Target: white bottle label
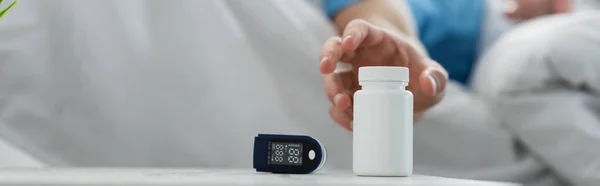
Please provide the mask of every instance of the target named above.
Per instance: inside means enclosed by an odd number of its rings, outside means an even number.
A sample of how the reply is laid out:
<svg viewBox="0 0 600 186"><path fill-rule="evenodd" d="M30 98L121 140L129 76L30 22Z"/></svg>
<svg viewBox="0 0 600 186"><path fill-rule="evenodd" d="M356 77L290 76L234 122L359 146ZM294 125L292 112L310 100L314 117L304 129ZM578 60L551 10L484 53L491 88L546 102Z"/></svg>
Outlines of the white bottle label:
<svg viewBox="0 0 600 186"><path fill-rule="evenodd" d="M387 90L361 90L355 94L354 103L353 140L353 170L356 175L367 176L408 176L412 174L413 164L413 98L410 92L403 90L385 91Z"/></svg>

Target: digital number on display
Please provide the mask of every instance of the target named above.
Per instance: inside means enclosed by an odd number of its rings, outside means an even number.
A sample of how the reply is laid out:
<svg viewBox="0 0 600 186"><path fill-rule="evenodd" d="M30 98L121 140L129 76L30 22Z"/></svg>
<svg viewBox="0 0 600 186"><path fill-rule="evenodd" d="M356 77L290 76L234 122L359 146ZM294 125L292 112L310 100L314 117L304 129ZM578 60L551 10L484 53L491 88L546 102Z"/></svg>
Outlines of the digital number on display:
<svg viewBox="0 0 600 186"><path fill-rule="evenodd" d="M272 143L271 152L272 150L271 159L271 163L273 164L286 165L302 165L302 144L298 143L290 143L274 142Z"/></svg>

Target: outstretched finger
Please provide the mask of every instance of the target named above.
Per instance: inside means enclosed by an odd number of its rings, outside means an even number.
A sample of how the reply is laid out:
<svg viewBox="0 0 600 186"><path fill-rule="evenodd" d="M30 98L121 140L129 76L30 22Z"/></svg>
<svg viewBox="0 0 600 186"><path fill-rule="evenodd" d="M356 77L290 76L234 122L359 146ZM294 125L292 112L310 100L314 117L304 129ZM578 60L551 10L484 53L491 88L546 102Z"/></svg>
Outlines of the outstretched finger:
<svg viewBox="0 0 600 186"><path fill-rule="evenodd" d="M339 61L342 56L343 53L341 47L341 43L342 41L340 37L335 36L330 38L324 43L324 44L321 51L320 62L320 72L323 74L329 74L331 73L335 70L337 61Z"/></svg>
<svg viewBox="0 0 600 186"><path fill-rule="evenodd" d="M335 107L337 106L331 105L329 109L329 111L330 115L335 122L342 127L346 129L351 131L352 129L352 122L351 118L347 114L340 110Z"/></svg>
<svg viewBox="0 0 600 186"><path fill-rule="evenodd" d="M383 41L384 35L384 31L377 27L365 21L360 19L356 19L349 22L344 30L342 38L342 51L348 53L352 53L360 46L366 46L364 47L372 46Z"/></svg>
<svg viewBox="0 0 600 186"><path fill-rule="evenodd" d="M336 106L338 108L342 110L349 108L351 104L350 96L346 94L346 92L343 87L343 84L336 73L332 73L330 74L324 75L323 80L323 85L327 96L332 104Z"/></svg>

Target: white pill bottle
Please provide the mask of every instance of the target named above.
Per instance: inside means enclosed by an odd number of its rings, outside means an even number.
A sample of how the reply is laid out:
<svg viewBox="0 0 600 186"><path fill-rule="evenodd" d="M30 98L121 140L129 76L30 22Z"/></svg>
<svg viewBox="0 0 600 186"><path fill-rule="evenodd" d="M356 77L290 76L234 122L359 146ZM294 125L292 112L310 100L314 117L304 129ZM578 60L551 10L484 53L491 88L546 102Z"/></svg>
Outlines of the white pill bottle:
<svg viewBox="0 0 600 186"><path fill-rule="evenodd" d="M412 93L406 90L409 82L409 69L404 67L374 66L359 68L358 73L359 84L363 87L354 94L353 147L353 173L360 176L408 176L412 174L413 166L413 97Z"/></svg>

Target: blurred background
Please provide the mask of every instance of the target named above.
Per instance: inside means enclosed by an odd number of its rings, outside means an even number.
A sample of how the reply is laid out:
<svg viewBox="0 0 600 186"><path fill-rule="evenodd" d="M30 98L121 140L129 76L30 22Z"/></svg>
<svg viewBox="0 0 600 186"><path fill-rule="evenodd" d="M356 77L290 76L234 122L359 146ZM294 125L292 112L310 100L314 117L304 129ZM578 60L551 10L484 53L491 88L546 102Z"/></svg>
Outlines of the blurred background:
<svg viewBox="0 0 600 186"><path fill-rule="evenodd" d="M341 128L330 118L329 101L323 86L323 75L319 73L321 50L329 37L341 35L350 19L363 19L400 37L411 39L448 72L449 78L442 101L427 111L415 123L414 145L415 173L460 178L517 182L527 185L597 185L600 181L600 70L600 1L595 0L231 0L21 0L0 19L0 167L190 167L251 168L253 137L259 133L305 134L314 137L326 145L329 157L325 170L349 170L352 166L352 133Z"/></svg>

